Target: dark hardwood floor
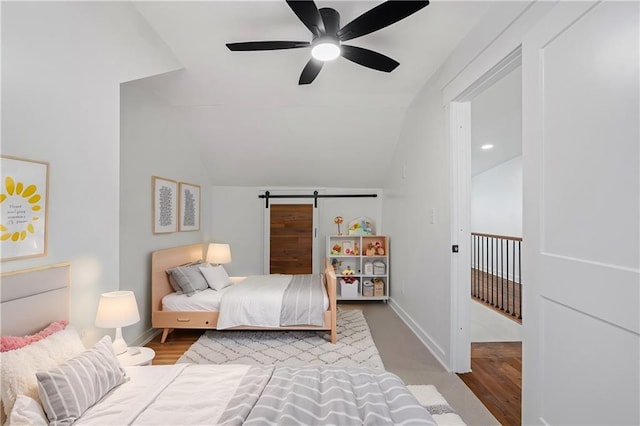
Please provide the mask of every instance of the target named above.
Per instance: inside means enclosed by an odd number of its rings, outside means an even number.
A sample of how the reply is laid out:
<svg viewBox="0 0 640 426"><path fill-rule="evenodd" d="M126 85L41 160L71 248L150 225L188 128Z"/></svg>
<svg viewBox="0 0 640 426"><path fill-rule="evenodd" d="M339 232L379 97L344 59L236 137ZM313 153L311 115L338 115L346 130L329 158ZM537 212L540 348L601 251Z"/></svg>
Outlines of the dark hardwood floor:
<svg viewBox="0 0 640 426"><path fill-rule="evenodd" d="M521 342L497 342L495 343L472 343L471 356L472 373L460 374L458 375L472 391L483 403L502 425L521 425L522 361L522 347Z"/></svg>

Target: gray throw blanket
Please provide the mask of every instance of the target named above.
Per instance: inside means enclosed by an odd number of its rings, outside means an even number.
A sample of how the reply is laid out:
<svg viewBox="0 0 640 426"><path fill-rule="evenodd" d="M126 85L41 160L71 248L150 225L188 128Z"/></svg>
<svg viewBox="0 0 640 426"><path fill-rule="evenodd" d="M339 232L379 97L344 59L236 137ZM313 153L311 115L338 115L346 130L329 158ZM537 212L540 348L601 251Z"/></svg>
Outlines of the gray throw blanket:
<svg viewBox="0 0 640 426"><path fill-rule="evenodd" d="M315 275L292 275L292 278L283 295L280 322L280 326L307 325L322 326L324 322L324 312L323 305L324 293L323 275L317 274Z"/></svg>
<svg viewBox="0 0 640 426"><path fill-rule="evenodd" d="M397 376L391 373L365 369L318 366L306 367L279 367L253 367L240 385L238 391L228 405L227 410L219 422L223 424L265 425L329 425L437 425L428 411L422 407ZM267 383L268 369L273 370ZM261 394L257 389L266 384Z"/></svg>

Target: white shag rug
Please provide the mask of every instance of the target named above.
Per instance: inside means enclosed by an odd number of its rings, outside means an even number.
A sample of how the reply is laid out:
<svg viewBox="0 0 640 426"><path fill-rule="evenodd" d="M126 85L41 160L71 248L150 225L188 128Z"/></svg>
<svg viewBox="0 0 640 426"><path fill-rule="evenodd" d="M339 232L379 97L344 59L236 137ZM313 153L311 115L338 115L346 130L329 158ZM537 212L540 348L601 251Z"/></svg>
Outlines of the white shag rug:
<svg viewBox="0 0 640 426"><path fill-rule="evenodd" d="M466 425L460 416L454 411L446 400L433 385L407 385L408 388L416 398L431 414L438 425L447 426L459 426Z"/></svg>
<svg viewBox="0 0 640 426"><path fill-rule="evenodd" d="M331 344L325 332L303 331L224 331L210 330L204 333L184 354L177 363L216 364L285 365L291 366L322 365L384 369L379 353L374 343L368 326L361 310L353 310L337 309L337 344Z"/></svg>

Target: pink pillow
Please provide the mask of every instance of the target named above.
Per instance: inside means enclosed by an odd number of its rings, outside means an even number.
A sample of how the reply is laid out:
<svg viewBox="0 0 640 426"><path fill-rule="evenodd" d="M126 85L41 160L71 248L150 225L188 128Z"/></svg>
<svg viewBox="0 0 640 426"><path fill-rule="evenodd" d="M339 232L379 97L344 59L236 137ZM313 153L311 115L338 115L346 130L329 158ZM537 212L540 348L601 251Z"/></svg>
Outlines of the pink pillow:
<svg viewBox="0 0 640 426"><path fill-rule="evenodd" d="M68 321L63 320L52 323L44 329L35 334L22 337L14 336L0 336L0 352L6 352L18 349L39 341L55 333L64 329L68 325Z"/></svg>

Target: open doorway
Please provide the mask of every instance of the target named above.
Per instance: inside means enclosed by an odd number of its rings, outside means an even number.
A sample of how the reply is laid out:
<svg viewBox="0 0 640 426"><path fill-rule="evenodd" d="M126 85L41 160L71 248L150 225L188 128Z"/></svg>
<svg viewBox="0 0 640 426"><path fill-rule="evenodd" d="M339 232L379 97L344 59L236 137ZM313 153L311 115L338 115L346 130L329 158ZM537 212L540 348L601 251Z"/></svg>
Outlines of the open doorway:
<svg viewBox="0 0 640 426"><path fill-rule="evenodd" d="M521 287L517 288L514 298L515 276L520 281L520 267L518 254L518 270L504 271L513 264L502 257L502 248L517 240L520 249L522 239L522 99L521 52L517 49L458 96L450 105L451 152L453 192L452 240L458 243L460 256L452 258L452 288L453 324L452 341L455 370L467 384L494 414L505 414L498 420L507 424L521 423L521 325L507 317L513 312L517 321L521 315ZM483 240L478 241L473 234L479 234ZM480 296L476 299L471 299L475 292ZM488 377L475 377L484 374Z"/></svg>
<svg viewBox="0 0 640 426"><path fill-rule="evenodd" d="M522 340L521 277L520 251L522 247L522 84L521 65L470 100L471 116L471 158L470 229L472 234L471 261L472 273L471 294L475 303L471 303L471 342L505 342Z"/></svg>

